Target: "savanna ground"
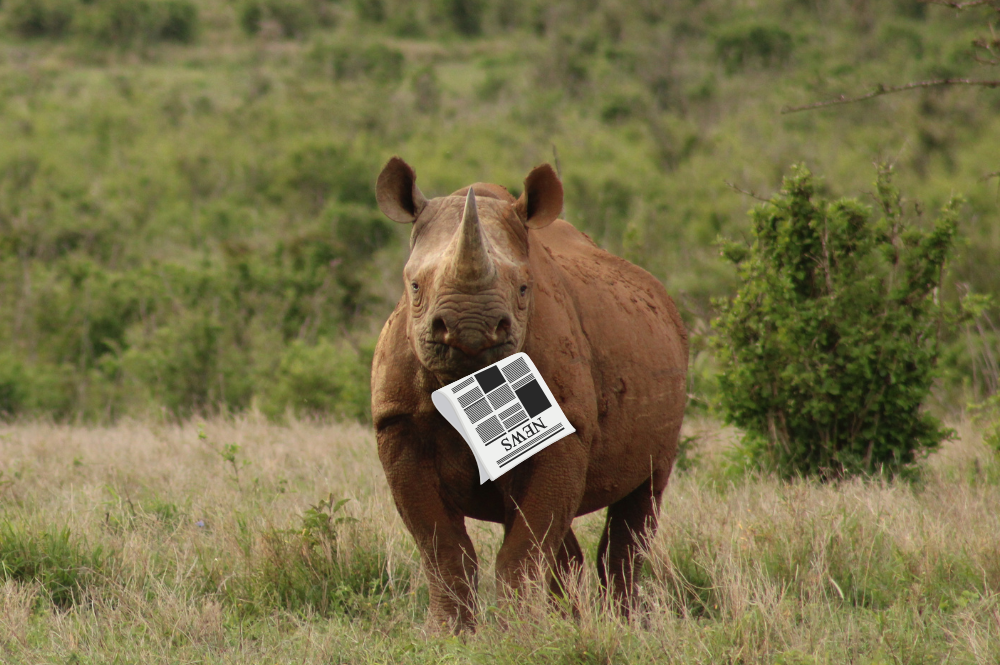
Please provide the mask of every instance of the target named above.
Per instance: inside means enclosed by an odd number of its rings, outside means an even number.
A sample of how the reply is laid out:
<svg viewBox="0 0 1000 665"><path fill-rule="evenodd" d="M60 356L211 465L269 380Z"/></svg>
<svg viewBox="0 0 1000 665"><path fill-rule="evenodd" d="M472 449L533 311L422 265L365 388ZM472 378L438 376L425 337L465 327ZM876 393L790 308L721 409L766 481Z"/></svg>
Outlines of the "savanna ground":
<svg viewBox="0 0 1000 665"><path fill-rule="evenodd" d="M0 588L0 659L5 663L188 663L487 662L910 663L997 663L1000 655L1000 466L968 425L958 424L959 437L927 460L917 483L849 481L838 485L783 481L736 472L725 452L734 436L713 422L689 420L686 433L697 438L684 469L675 473L665 494L664 515L642 582L642 611L626 623L602 602L592 564L603 518L595 513L574 524L589 561L582 579L571 591L579 618L536 592L514 616L497 607L492 562L502 535L497 526L469 521L483 566L480 593L482 624L474 635L438 637L423 630L427 596L415 549L392 504L375 451L373 434L363 426L296 422L280 427L253 415L176 425L127 422L109 427L68 426L29 422L0 428L0 556L6 580Z"/></svg>

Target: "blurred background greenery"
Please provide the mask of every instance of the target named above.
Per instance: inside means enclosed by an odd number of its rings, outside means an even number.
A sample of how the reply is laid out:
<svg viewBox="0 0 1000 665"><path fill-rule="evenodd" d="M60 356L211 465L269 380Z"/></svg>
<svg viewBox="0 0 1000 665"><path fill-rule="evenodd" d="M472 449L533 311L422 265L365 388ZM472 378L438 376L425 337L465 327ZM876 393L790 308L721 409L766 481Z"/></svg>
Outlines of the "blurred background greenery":
<svg viewBox="0 0 1000 665"><path fill-rule="evenodd" d="M693 335L691 389L697 406L712 397L714 364L708 348L713 298L733 293L735 276L714 245L719 234L738 239L749 226L750 192L769 197L795 162L823 175L823 196L854 195L871 205L876 161L890 161L917 225L923 209L938 210L954 192L966 196L961 225L963 241L944 295L1000 292L998 180L986 176L1000 169L1000 90L953 87L919 90L817 111L780 115L781 107L869 91L873 86L952 76L999 77L975 58L971 41L988 33L993 14L903 0L675 0L200 0L0 0L0 413L78 421L108 421L124 416L173 418L254 408L279 421L291 414L365 419L368 412L368 369L377 332L399 295L408 229L382 218L374 203L373 183L382 163L396 153L415 166L424 193L439 196L474 181L500 182L516 193L532 165L557 159L566 190L565 217L608 249L646 267L675 295ZM986 367L997 342L991 325L951 339L938 394L943 409L992 389Z"/></svg>

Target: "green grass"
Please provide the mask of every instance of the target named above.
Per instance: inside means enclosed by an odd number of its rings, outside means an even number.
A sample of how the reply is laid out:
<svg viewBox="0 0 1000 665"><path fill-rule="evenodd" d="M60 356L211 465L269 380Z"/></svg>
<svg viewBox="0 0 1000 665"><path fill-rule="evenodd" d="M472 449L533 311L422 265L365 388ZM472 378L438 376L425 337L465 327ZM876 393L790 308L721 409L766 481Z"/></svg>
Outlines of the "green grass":
<svg viewBox="0 0 1000 665"><path fill-rule="evenodd" d="M398 517L374 452L373 436L364 428L297 421L278 427L257 416L177 426L128 422L112 427L87 428L34 423L6 426L0 433L3 479L0 497L0 657L5 663L198 662L212 663L291 662L656 663L994 663L1000 655L1000 574L997 460L967 423L957 423L963 438L928 459L919 484L857 480L829 485L726 471L733 434L710 422L691 421L685 432L699 441L689 452L698 464L672 478L665 495L663 516L640 583L641 609L630 621L620 620L600 593L592 563L603 515L581 517L574 525L588 559L580 581L570 585L568 603L551 603L541 588L530 589L520 607L498 607L492 564L503 533L499 526L469 521L468 527L482 562L477 632L453 637L424 632L428 594L412 541ZM239 477L219 450L235 451Z"/></svg>

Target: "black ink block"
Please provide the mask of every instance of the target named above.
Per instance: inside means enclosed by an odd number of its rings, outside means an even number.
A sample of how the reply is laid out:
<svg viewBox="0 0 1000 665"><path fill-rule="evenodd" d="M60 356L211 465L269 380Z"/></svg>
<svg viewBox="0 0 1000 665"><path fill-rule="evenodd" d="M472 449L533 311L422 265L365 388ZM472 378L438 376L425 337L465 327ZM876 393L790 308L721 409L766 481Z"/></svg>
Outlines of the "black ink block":
<svg viewBox="0 0 1000 665"><path fill-rule="evenodd" d="M475 375L476 379L479 383L484 393L488 393L497 387L505 383L505 381L498 367L494 366L482 371Z"/></svg>
<svg viewBox="0 0 1000 665"><path fill-rule="evenodd" d="M533 417L551 407L551 405L538 382L533 380L515 391L519 399L528 413L529 417Z"/></svg>

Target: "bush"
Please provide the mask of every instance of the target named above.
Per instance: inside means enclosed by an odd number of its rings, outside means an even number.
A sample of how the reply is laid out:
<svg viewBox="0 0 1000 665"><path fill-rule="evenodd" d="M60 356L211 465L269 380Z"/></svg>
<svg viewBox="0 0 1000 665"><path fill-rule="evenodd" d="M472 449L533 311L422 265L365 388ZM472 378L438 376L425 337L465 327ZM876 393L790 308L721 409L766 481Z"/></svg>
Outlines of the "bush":
<svg viewBox="0 0 1000 665"><path fill-rule="evenodd" d="M198 22L197 7L189 0L168 0L162 3L162 10L157 32L160 39L164 41L170 41L182 43L188 43L193 42L197 32Z"/></svg>
<svg viewBox="0 0 1000 665"><path fill-rule="evenodd" d="M291 342L282 358L275 378L262 404L262 411L271 418L279 419L289 410L298 415L315 415L331 414L341 417L362 420L369 419L371 353L359 352L344 345L337 345L323 338L316 345L309 345L300 341Z"/></svg>
<svg viewBox="0 0 1000 665"><path fill-rule="evenodd" d="M980 429L983 441L994 454L1000 456L1000 393L996 393L979 403L972 405L970 411L974 422Z"/></svg>
<svg viewBox="0 0 1000 665"><path fill-rule="evenodd" d="M793 41L791 34L782 28L775 26L754 24L746 26L737 26L728 28L717 35L715 45L716 55L725 67L727 72L732 73L754 63L764 67L780 66L786 62L792 53Z"/></svg>
<svg viewBox="0 0 1000 665"><path fill-rule="evenodd" d="M342 514L347 500L336 501L331 497L305 509L299 525L290 529L268 529L243 549L245 557L240 568L234 571L208 569L205 582L206 589L216 588L223 602L232 606L242 617L258 617L278 609L304 616L315 614L325 617L338 614L354 617L374 616L407 594L411 586L408 568L390 559L383 543L379 542L363 529L357 529L358 520ZM253 533L244 533L249 541Z"/></svg>
<svg viewBox="0 0 1000 665"><path fill-rule="evenodd" d="M224 345L224 329L214 317L206 312L188 311L173 315L171 322L159 328L147 338L138 338L123 356L122 365L128 376L150 391L157 404L162 405L173 415L183 417L196 413L210 412L220 406L239 408L248 401L245 386L249 369L240 349Z"/></svg>
<svg viewBox="0 0 1000 665"><path fill-rule="evenodd" d="M72 414L74 398L79 397L71 380L72 367L57 366L46 363L25 364L9 353L0 355L0 419L10 419L23 415L37 416L45 415L57 418L64 418Z"/></svg>
<svg viewBox="0 0 1000 665"><path fill-rule="evenodd" d="M785 475L816 475L829 479L852 474L903 471L921 454L933 451L948 434L931 415L921 412L921 404L929 393L939 352L938 336L946 311L937 298L946 260L954 249L957 202L948 203L930 232L908 227L902 216L899 193L891 186L889 170L880 171L877 186L882 215L874 220L872 211L855 200L826 201L816 195L811 174L801 167L784 184L781 193L752 211L752 246L723 242L723 255L737 265L742 285L734 300L721 302L716 344L722 367L719 383L721 405L727 421L745 430L742 446L752 462Z"/></svg>
<svg viewBox="0 0 1000 665"><path fill-rule="evenodd" d="M325 0L246 0L240 9L239 18L243 30L249 35L257 35L266 22L272 22L280 28L282 37L293 38L304 36L315 25L330 25L333 21L333 16L325 5Z"/></svg>
<svg viewBox="0 0 1000 665"><path fill-rule="evenodd" d="M355 6L358 17L366 21L374 23L380 23L385 21L387 13L383 0L355 0Z"/></svg>
<svg viewBox="0 0 1000 665"><path fill-rule="evenodd" d="M20 362L8 355L2 355L0 359L0 418L14 416L22 410L26 397L26 380L23 367Z"/></svg>
<svg viewBox="0 0 1000 665"><path fill-rule="evenodd" d="M19 36L27 38L42 37L60 37L69 31L74 17L77 4L76 0L15 0L12 2L8 1L6 11L6 25L10 31Z"/></svg>
<svg viewBox="0 0 1000 665"><path fill-rule="evenodd" d="M89 549L72 537L69 528L33 531L20 524L5 521L0 526L0 581L37 582L45 589L54 605L65 608L82 601L85 593L97 584L103 570L109 562L109 558L101 546Z"/></svg>
<svg viewBox="0 0 1000 665"><path fill-rule="evenodd" d="M278 179L276 195L280 198L287 198L290 194L301 200L312 213L318 212L331 200L362 204L370 203L373 196L373 169L353 154L352 150L347 146L321 140L306 142L289 153Z"/></svg>
<svg viewBox="0 0 1000 665"><path fill-rule="evenodd" d="M309 55L311 61L324 69L334 80L350 80L366 78L378 83L394 83L402 80L405 57L401 51L379 44L372 44L367 46L338 44L334 45L318 44L312 50Z"/></svg>
<svg viewBox="0 0 1000 665"><path fill-rule="evenodd" d="M482 34L482 24L484 4L481 0L440 0L440 11L455 31L464 36L472 37Z"/></svg>
<svg viewBox="0 0 1000 665"><path fill-rule="evenodd" d="M83 32L101 44L127 47L164 41L188 43L194 40L198 26L198 11L194 3L189 0L100 0L86 13L82 28Z"/></svg>

